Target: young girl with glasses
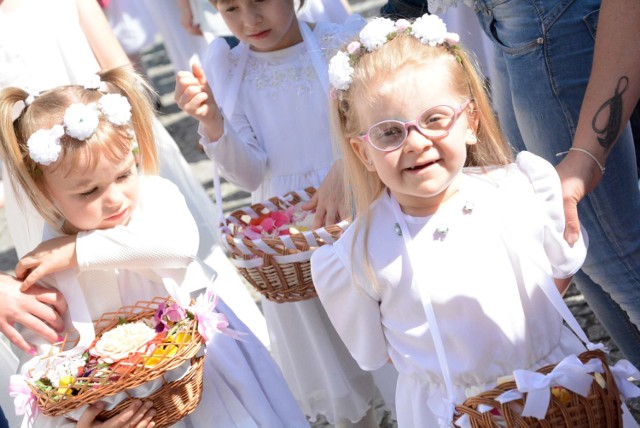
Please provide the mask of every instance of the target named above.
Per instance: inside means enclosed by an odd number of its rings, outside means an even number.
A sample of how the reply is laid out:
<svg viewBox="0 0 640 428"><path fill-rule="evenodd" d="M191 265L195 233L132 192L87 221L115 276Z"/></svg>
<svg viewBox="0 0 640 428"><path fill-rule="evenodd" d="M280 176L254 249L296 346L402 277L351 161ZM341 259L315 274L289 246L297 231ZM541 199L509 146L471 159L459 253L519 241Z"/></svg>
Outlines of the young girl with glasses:
<svg viewBox="0 0 640 428"><path fill-rule="evenodd" d="M293 0L219 0L214 3L228 27L241 42L230 51L225 43L213 41L204 64L205 75L196 66L193 73L178 72L175 101L185 111L199 120L200 141L209 157L215 162L226 179L244 189L251 191L253 203L311 186L318 187L315 227L340 221L342 180L331 144L328 105L329 90L327 61L343 42L361 28L365 21L354 17L343 26L329 23L309 24L297 19ZM317 298L296 302L278 303L261 298L262 306L267 322L273 354L303 410L312 422L320 414L337 426L378 426L372 404L377 394L372 375L360 369L344 347ZM389 372L395 382L395 370L391 367L383 370Z"/></svg>
<svg viewBox="0 0 640 428"><path fill-rule="evenodd" d="M103 72L86 86L72 85L58 87L35 95L11 86L0 91L0 152L16 186L20 186L46 222L42 243L21 258L15 269L24 291L37 282L64 291L71 317L65 317L66 331L92 320L97 320L102 314L168 294L163 284L168 277L187 291L207 287L212 274L198 268L196 257L198 246L198 229L182 195L172 182L155 175L158 165L152 126L154 118L149 95L152 91L141 84L142 80L128 68L117 68ZM175 426L287 426L304 427L308 424L267 350L223 302L219 301L207 314L221 322L213 331L224 331L224 322L239 333L237 338L213 333L209 338L205 360L202 400L194 412ZM105 396L105 403L91 405L84 414L73 414L79 427L154 426L154 409L138 400L129 410L101 424L93 420L104 408L111 409L127 395ZM46 355L52 345L28 331L21 331L26 340L34 346L29 354L19 352L23 370L40 360L29 360L36 355ZM62 417L51 417L40 414L32 423L37 427L76 426L76 421ZM16 404L20 403L19 384L15 382Z"/></svg>
<svg viewBox="0 0 640 428"><path fill-rule="evenodd" d="M331 59L329 70L334 92L332 111L336 135L344 161L345 184L355 198L355 221L336 243L319 248L311 258L313 280L326 312L352 355L363 369L376 370L390 361L399 371L396 406L399 427L451 426L454 405L495 386L498 378L519 369L534 370L585 350L581 341L562 325L562 318L540 285L559 299L586 256L585 236L570 247L563 238L564 222L560 182L551 164L525 151L512 162L510 149L500 133L481 78L471 60L439 18L427 14L413 22L376 18L363 29L359 37Z"/></svg>

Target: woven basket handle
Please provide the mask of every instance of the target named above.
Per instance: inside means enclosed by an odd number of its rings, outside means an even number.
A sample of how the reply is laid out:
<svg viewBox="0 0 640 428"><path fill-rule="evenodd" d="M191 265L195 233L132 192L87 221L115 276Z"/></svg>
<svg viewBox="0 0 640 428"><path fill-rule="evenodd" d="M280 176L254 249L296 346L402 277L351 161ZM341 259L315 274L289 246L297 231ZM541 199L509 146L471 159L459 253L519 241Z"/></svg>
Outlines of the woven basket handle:
<svg viewBox="0 0 640 428"><path fill-rule="evenodd" d="M70 269L54 274L57 288L64 296L67 302L70 319L79 336L78 344L71 349L63 352L68 355L82 354L91 344L95 338L95 330L92 317L89 311L88 305L78 279L76 271ZM198 259L196 263L192 263L187 270L201 276L198 278L207 278L209 282L189 281L193 276L187 275L182 284L178 284L169 270L155 270L160 276L166 291L174 301L182 307L188 307L190 303L190 292L205 288L209 289L217 276L216 272Z"/></svg>

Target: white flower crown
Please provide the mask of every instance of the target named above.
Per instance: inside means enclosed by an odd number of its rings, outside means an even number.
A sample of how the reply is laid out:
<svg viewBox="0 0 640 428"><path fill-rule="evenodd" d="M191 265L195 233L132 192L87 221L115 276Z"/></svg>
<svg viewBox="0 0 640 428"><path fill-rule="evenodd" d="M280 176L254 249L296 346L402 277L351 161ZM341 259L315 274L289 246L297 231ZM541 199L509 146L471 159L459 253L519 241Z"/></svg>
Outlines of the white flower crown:
<svg viewBox="0 0 640 428"><path fill-rule="evenodd" d="M426 14L412 22L403 19L393 22L391 19L378 17L369 22L359 33L359 41L353 41L347 46L346 51L338 51L328 64L329 81L336 90L346 91L352 83L354 70L353 66L358 59L367 52L373 52L400 34L409 34L420 40L422 44L434 46L446 43L451 46L456 46L459 41L459 34L447 32L446 25L438 16Z"/></svg>
<svg viewBox="0 0 640 428"><path fill-rule="evenodd" d="M109 93L102 96L97 103L84 104L80 103L72 104L66 109L63 120L63 125L55 125L51 128L38 130L29 137L27 145L30 158L37 163L43 165L48 165L58 160L61 149L60 139L66 134L80 141L84 141L93 135L99 124L99 115L101 114L111 123L117 126L122 126L128 123L131 118L131 105L123 95Z"/></svg>

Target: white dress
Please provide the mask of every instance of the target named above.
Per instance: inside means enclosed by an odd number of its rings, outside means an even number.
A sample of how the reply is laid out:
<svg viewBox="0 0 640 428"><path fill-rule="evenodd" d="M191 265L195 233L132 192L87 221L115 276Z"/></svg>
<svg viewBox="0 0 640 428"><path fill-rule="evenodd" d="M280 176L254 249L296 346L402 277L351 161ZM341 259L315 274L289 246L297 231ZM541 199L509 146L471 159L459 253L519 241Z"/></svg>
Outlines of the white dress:
<svg viewBox="0 0 640 428"><path fill-rule="evenodd" d="M329 134L329 124L326 93L320 82L304 43L273 52L249 52L231 123L225 119L225 135L216 142L200 139L205 151L216 163L227 180L252 192L252 201L256 202L294 190L319 185L334 161ZM323 413L331 423L341 419L360 420L367 410L375 392L371 375L361 370L350 356L331 325L318 298L293 303L274 303L263 298L262 302L271 340L272 352L293 392L306 415L312 418ZM232 80L238 69L240 46L231 50L227 65L215 62L219 57L210 50L204 64L204 70L215 94ZM359 25L353 29L321 22L314 28L314 35L326 60ZM221 73L227 67L229 74Z"/></svg>
<svg viewBox="0 0 640 428"><path fill-rule="evenodd" d="M159 278L163 276L172 278L186 287L207 286L207 278L201 271L192 270L198 242L198 232L183 198L176 186L161 177L141 177L140 199L129 224L111 229L78 233L76 248L79 270L77 279L92 319L98 319L102 314L142 300L146 301L167 294ZM223 303L216 308L230 319L230 328L244 333L239 340L218 333L207 345L203 398L196 410L175 427L203 427L213 425L223 427L307 427L308 423L291 394L282 375L266 349ZM75 423L63 417L53 418L40 415L34 422L35 427L75 426ZM24 332L42 353L48 349L50 345L29 332ZM44 281L56 288L56 276L48 276ZM66 317L67 328L71 328L70 319ZM31 358L23 353L22 362ZM47 230L47 235L54 236L58 234Z"/></svg>
<svg viewBox="0 0 640 428"><path fill-rule="evenodd" d="M579 269L586 255L586 243L581 240L571 247L563 240L564 220L560 182L550 163L523 151L514 164L483 173L478 169L466 169L460 191L429 217L415 217L403 215L427 275L419 283L428 289L438 323L457 400L461 402L467 397L493 387L498 377L509 374L515 369L537 368L550 363L557 363L566 355L582 352L585 348L576 336L562 325L562 320L539 286L539 278L567 278ZM398 426L403 427L438 427L438 417L447 418L444 402L447 396L430 329L419 290L412 286L412 273L403 239L397 232L392 205L397 202L385 192L372 206L367 252L378 287L372 285L360 254L364 232L357 219L334 245L320 247L311 259L314 283L331 320L353 356L363 369L374 370L391 360L400 373L396 395ZM509 253L518 254L522 270L512 263Z"/></svg>
<svg viewBox="0 0 640 428"><path fill-rule="evenodd" d="M8 16L0 3L0 89L9 86L27 86L33 89L46 89L61 85L82 82L99 70L99 65L80 26L75 0L20 0L20 8ZM183 194L200 231L199 256L219 273L216 290L244 323L268 346L269 340L265 320L235 268L223 253L217 238L217 210L200 183L195 178L175 142L158 120L153 120L160 163L160 174L175 183ZM24 196L19 204L10 183L6 168L2 168L5 193L5 207L9 229L18 257L33 249L41 240L44 222ZM9 375L15 372L15 365L2 365L0 372L0 385L7 384ZM10 419L12 412L8 394L0 392L0 403ZM0 353L6 349L0 345Z"/></svg>

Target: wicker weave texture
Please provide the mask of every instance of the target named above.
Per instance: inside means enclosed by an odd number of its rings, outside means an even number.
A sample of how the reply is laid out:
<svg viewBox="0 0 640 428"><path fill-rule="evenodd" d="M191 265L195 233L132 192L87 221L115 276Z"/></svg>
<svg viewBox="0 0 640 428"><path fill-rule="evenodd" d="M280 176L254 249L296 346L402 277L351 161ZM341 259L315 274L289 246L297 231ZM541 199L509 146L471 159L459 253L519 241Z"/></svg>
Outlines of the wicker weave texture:
<svg viewBox="0 0 640 428"><path fill-rule="evenodd" d="M316 188L308 188L303 191L290 192L280 197L271 198L265 202L252 205L246 208L236 210L226 217L225 223L220 226L221 235L232 260L243 277L259 292L269 300L280 303L306 300L317 296L311 277L310 258L313 251L317 248L338 239L348 224L344 222L304 233L297 233L281 237L252 240L235 236L244 228L248 226L247 218L253 219L266 212L276 210L284 210L289 207L310 199L315 194ZM278 260L279 256L293 256L299 256L296 261L285 262ZM243 262L261 260L256 266L248 266Z"/></svg>
<svg viewBox="0 0 640 428"><path fill-rule="evenodd" d="M43 391L33 386L31 388L37 398L38 406L43 414L50 416L60 416L80 407L100 400L105 397L116 395L122 391L137 387L150 381L160 378L165 373L178 367L186 361L194 358L205 342L197 331L197 322L193 319L189 324L186 335L190 340L184 341L163 342L167 353L153 356L158 357L155 364L151 367L145 367L146 357L140 355L123 363L117 363L111 366L112 375L106 377L103 372L95 371L89 376L76 379L75 383L68 386L76 391L73 395L66 395L62 400L56 390ZM106 313L98 320L94 322L97 341L102 333L114 327L123 319L130 322L152 317L160 304L171 299L162 297L149 301L141 301L132 306L123 307L119 311ZM77 334L69 333L61 345L61 349L69 349L76 345L78 339ZM175 347L175 352L167 352L171 347ZM113 381L113 377L117 377L117 381Z"/></svg>
<svg viewBox="0 0 640 428"><path fill-rule="evenodd" d="M201 400L203 384L204 362L204 356L192 359L191 366L185 376L179 380L171 382L165 382L161 388L143 400L152 400L155 412L153 419L156 428L169 427L182 419L195 410ZM102 412L98 415L98 420L103 421L115 416L128 408L136 398L129 398L124 400L111 410Z"/></svg>
<svg viewBox="0 0 640 428"><path fill-rule="evenodd" d="M469 398L462 405L456 406L457 418L464 414L469 416L472 428L481 428L529 427L534 428L618 428L622 426L621 402L619 392L608 366L605 355L602 351L588 351L579 355L580 360L584 363L591 359L596 358L601 360L605 371L602 375L605 387L593 380L588 396L584 397L565 389L562 393L567 394L568 399L562 400L552 394L550 404L545 418L540 420L529 417L524 418L520 415L518 410L523 408L526 395L522 399L503 404L496 401L496 397L509 390L517 389L514 380L502 384L493 389ZM485 405L498 410L504 419L499 419L489 411L485 412L478 412L479 405ZM556 365L548 365L538 370L539 373L546 374L550 373Z"/></svg>

